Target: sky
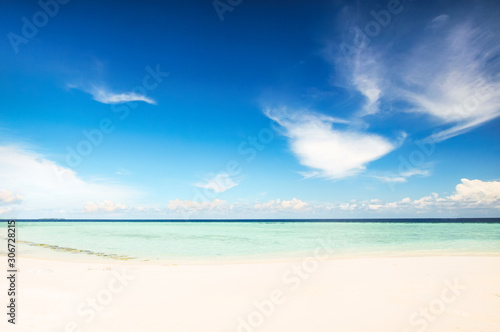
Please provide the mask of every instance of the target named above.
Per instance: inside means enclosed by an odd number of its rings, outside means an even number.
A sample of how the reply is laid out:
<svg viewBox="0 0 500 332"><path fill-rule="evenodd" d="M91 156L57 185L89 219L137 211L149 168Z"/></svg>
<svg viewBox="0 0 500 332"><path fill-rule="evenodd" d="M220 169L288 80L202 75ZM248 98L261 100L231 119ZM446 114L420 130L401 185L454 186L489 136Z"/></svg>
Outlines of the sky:
<svg viewBox="0 0 500 332"><path fill-rule="evenodd" d="M500 6L497 1L314 1L250 1L246 0L162 1L119 1L43 0L35 1L2 1L0 16L0 218L159 219L373 218L452 217L500 217Z"/></svg>

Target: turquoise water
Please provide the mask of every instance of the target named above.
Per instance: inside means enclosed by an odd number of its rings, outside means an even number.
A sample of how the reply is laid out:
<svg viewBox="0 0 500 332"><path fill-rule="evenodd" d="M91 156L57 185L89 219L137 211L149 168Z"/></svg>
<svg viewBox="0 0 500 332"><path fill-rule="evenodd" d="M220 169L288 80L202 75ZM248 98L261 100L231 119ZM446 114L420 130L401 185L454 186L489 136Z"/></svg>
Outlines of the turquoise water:
<svg viewBox="0 0 500 332"><path fill-rule="evenodd" d="M500 253L500 223L459 223L387 222L188 222L108 222L75 221L71 222L16 222L20 255L33 253L50 256L50 252L63 252L81 257L91 255L117 259L150 260L160 260L173 262L196 261L210 261L220 259L259 259L304 257L318 248L328 247L333 255L345 256L374 255L434 254L477 253ZM6 251L3 245L1 251Z"/></svg>

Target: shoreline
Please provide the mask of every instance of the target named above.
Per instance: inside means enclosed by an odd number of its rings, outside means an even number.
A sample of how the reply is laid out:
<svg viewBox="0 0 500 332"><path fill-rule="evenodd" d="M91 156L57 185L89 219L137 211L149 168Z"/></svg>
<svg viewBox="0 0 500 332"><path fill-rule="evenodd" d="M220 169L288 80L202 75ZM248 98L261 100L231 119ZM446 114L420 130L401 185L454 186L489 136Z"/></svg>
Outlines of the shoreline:
<svg viewBox="0 0 500 332"><path fill-rule="evenodd" d="M87 264L88 263L107 263L119 265L138 265L187 266L224 265L257 264L290 263L303 261L308 258L313 258L318 261L358 260L363 259L405 258L450 257L496 257L500 258L500 253L496 252L436 252L406 251L408 252L392 253L387 252L381 253L338 254L332 254L327 257L321 258L316 258L308 252L299 252L294 255L279 255L269 258L268 255L260 255L253 257L233 257L197 259L189 258L174 260L167 260L157 259L157 260L134 258L124 260L98 256L90 258L85 255L74 254L65 252L56 254L52 253L46 255L42 254L30 255L17 254L17 260L21 261L25 259L46 261ZM6 260L8 256L4 253L0 253L0 260Z"/></svg>

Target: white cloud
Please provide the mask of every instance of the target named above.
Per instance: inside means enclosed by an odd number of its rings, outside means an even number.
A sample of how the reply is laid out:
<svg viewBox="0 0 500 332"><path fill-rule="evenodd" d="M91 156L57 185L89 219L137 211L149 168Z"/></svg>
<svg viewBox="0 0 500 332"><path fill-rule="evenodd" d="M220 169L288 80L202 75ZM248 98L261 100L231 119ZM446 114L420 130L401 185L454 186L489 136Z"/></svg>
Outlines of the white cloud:
<svg viewBox="0 0 500 332"><path fill-rule="evenodd" d="M405 177L409 177L417 175L424 176L429 176L430 174L429 170L417 169L412 169L401 173L401 176Z"/></svg>
<svg viewBox="0 0 500 332"><path fill-rule="evenodd" d="M467 210L488 212L496 210L500 213L500 182L496 181L487 181L462 179L460 184L456 185L455 192L451 195L440 197L436 192L413 201L409 198L405 198L399 201L390 202L386 202L376 199L365 201L335 204L327 206L327 210L335 210L335 209L366 212L368 211L387 212L392 215L396 212L412 213L416 214L425 213L435 216L437 211L445 211L455 213L459 213L466 212Z"/></svg>
<svg viewBox="0 0 500 332"><path fill-rule="evenodd" d="M483 207L489 207L500 208L500 182L494 181L486 182L479 180L474 180L462 179L460 184L456 185L456 193L448 198L454 202L458 202L469 207L474 207L478 206Z"/></svg>
<svg viewBox="0 0 500 332"><path fill-rule="evenodd" d="M337 207L342 210L347 211L352 211L356 209L357 208L357 204L355 203L350 203L346 202L344 203L339 203Z"/></svg>
<svg viewBox="0 0 500 332"><path fill-rule="evenodd" d="M334 127L334 123L345 123L345 121L326 116L314 114L309 112L289 112L285 109L267 109L265 114L280 125L285 128L285 135L289 138L291 149L302 165L306 166L318 171L320 176L332 179L343 178L357 173L365 169L367 163L380 158L395 149L396 145L378 135L347 129L339 129Z"/></svg>
<svg viewBox="0 0 500 332"><path fill-rule="evenodd" d="M111 92L104 88L97 88L95 87L89 90L95 100L102 103L106 104L110 104L125 103L135 101L142 101L151 104L157 104L154 100L148 97L134 92L116 93Z"/></svg>
<svg viewBox="0 0 500 332"><path fill-rule="evenodd" d="M500 42L500 38L490 30L495 28L487 23L479 24L474 24L470 22L461 23L443 28L437 33L432 28L422 43L412 51L408 59L395 69L400 75L402 83L399 89L395 89L401 98L410 102L415 106L414 111L429 114L444 124L452 124L453 126L433 136L436 141L441 141L465 132L490 120L500 115L500 83L498 77L495 73L495 57L500 55L497 46Z"/></svg>
<svg viewBox="0 0 500 332"><path fill-rule="evenodd" d="M289 217L294 213L306 213L308 217L328 218L355 217L367 218L374 217L411 217L426 216L430 217L477 216L498 216L500 212L500 182L462 179L451 195L441 196L435 193L413 200L407 197L397 201L386 201L376 198L362 201L352 200L347 202L329 203L317 203L313 204L296 198L289 200L276 199L261 203L230 203L218 199L200 202L192 201L171 200L168 205L169 210L177 213L182 217L187 217L190 212L197 213L198 217L225 215L230 212L230 217L237 216L246 217L267 215Z"/></svg>
<svg viewBox="0 0 500 332"><path fill-rule="evenodd" d="M346 41L354 37L356 47L350 43L343 42L339 45L336 43L330 43L325 51L326 60L335 67L335 75L333 79L335 87L340 85L350 90L354 90L360 93L364 97L363 105L353 114L355 118L360 118L368 115L372 115L380 111L381 98L387 93L385 79L386 70L381 64L385 60L384 55L369 48L370 42L369 38L362 38L363 34L359 28L349 29L349 33L345 37ZM346 26L353 20L346 20ZM340 48L342 51L340 54L336 51ZM355 32L355 36L351 35Z"/></svg>
<svg viewBox="0 0 500 332"><path fill-rule="evenodd" d="M407 182L407 178L403 176L393 176L389 175L383 176L376 176L374 175L373 177L383 182L390 183L402 183Z"/></svg>
<svg viewBox="0 0 500 332"><path fill-rule="evenodd" d="M397 174L389 173L385 175L372 175L372 177L377 179L383 182L390 183L402 183L407 182L410 177L418 175L423 177L431 175L429 170L416 169L412 169L405 172L402 172Z"/></svg>
<svg viewBox="0 0 500 332"><path fill-rule="evenodd" d="M118 203L114 203L110 201L106 200L106 201L99 203L100 202L93 203L95 202L90 202L85 205L84 210L86 213L105 212L114 212L123 211L126 207L125 205Z"/></svg>
<svg viewBox="0 0 500 332"><path fill-rule="evenodd" d="M211 178L205 179L205 183L198 183L194 185L201 188L210 189L216 192L223 192L234 187L238 185L238 183L234 182L230 175L227 173L220 173L215 176Z"/></svg>
<svg viewBox="0 0 500 332"><path fill-rule="evenodd" d="M380 70L378 65L379 61L374 55L366 56L366 53L358 53L353 59L353 60L349 65L352 70L351 82L354 86L365 98L365 103L361 111L356 115L363 116L377 113L379 111L380 101L383 92L381 89L381 75L379 71Z"/></svg>
<svg viewBox="0 0 500 332"><path fill-rule="evenodd" d="M112 92L106 88L101 86L96 86L85 84L67 84L68 89L79 89L87 93L91 94L94 100L106 104L115 104L131 102L136 101L141 101L145 102L149 104L157 104L152 98L135 92L130 92L116 93Z"/></svg>
<svg viewBox="0 0 500 332"><path fill-rule="evenodd" d="M125 186L105 182L85 181L72 170L61 166L39 154L26 149L14 146L0 146L0 184L23 197L22 207L25 214L17 215L21 217L47 217L60 216L57 211L66 211L67 215L73 211L80 211L87 202L109 200L123 202L134 200L141 194L137 191Z"/></svg>
<svg viewBox="0 0 500 332"><path fill-rule="evenodd" d="M465 133L500 115L500 78L498 64L500 37L496 32L500 27L498 22L485 21L479 22L466 18L454 21L444 14L433 19L424 30L417 32L411 31L412 36L404 35L408 48L403 51L394 49L391 43L382 43L380 39L375 43L371 43L369 48L366 42L357 53L347 57L330 56L329 60L336 65L336 69L346 77L350 85L366 97L364 109L356 115L360 116L376 113L379 109L382 96L387 101L403 102L406 106L403 111L425 114L435 120L433 125L445 127L431 137L437 142Z"/></svg>
<svg viewBox="0 0 500 332"><path fill-rule="evenodd" d="M192 211L220 211L229 209L233 209L231 205L229 205L227 201L219 199L215 199L212 201L202 201L202 202L186 200L182 201L178 199L170 200L167 208L173 211L177 210Z"/></svg>
<svg viewBox="0 0 500 332"><path fill-rule="evenodd" d="M280 211L300 211L305 210L309 208L309 204L302 201L302 200L295 198L291 200L282 200L278 199L269 201L264 203L254 204L254 208L258 210L262 210L271 212Z"/></svg>
<svg viewBox="0 0 500 332"><path fill-rule="evenodd" d="M24 197L18 194L15 195L11 192L5 189L1 189L3 190L0 190L0 204L13 204L20 203L24 198Z"/></svg>

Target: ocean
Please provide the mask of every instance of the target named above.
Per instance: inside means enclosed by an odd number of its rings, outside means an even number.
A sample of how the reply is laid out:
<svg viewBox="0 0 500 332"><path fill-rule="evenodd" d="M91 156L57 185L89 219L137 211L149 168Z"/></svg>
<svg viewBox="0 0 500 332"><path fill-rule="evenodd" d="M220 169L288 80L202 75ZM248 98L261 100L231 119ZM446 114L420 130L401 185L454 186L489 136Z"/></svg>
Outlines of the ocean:
<svg viewBox="0 0 500 332"><path fill-rule="evenodd" d="M293 259L312 255L317 249L328 250L329 256L346 257L388 255L409 255L500 254L500 218L494 219L410 219L392 220L247 220L221 221L217 220L193 221L154 221L110 220L16 221L18 255L29 257L56 257L72 259L95 259L124 260L141 262L154 261L173 263L247 261L259 261ZM6 254L7 245L1 244L0 254Z"/></svg>

